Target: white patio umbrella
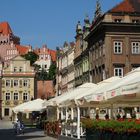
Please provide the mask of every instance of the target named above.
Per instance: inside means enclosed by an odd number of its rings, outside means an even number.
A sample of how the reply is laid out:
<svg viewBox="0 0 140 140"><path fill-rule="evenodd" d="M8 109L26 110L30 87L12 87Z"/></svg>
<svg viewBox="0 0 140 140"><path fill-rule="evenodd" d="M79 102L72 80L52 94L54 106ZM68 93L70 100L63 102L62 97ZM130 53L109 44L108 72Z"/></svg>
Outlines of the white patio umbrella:
<svg viewBox="0 0 140 140"><path fill-rule="evenodd" d="M107 89L109 85L116 81L120 80L120 78L118 77L113 77L109 78L101 82L97 83L97 85L93 88L89 89L85 94L84 92L79 95L74 98L76 99L74 99L76 103L81 104L81 101L91 102L92 101L98 102L102 100L103 100L103 91ZM84 102L83 103L84 105Z"/></svg>
<svg viewBox="0 0 140 140"><path fill-rule="evenodd" d="M121 78L121 80L113 85L111 86L113 87L108 88L107 93L106 91L104 95L105 99L111 99L117 96L127 95L129 94L140 93L140 67L136 69L128 73L128 74Z"/></svg>
<svg viewBox="0 0 140 140"><path fill-rule="evenodd" d="M41 111L45 109L47 107L43 105L44 101L45 100L40 99L36 99L36 100L29 101L19 105L13 108L13 110L15 113L20 112L27 113L28 112L37 111Z"/></svg>
<svg viewBox="0 0 140 140"><path fill-rule="evenodd" d="M64 105L65 107L66 103L68 103L69 99L73 98L71 97L76 97L77 96L83 92L85 92L89 89L93 88L96 84L92 83L86 83L68 92L54 98L47 101L46 102L46 106L63 106Z"/></svg>

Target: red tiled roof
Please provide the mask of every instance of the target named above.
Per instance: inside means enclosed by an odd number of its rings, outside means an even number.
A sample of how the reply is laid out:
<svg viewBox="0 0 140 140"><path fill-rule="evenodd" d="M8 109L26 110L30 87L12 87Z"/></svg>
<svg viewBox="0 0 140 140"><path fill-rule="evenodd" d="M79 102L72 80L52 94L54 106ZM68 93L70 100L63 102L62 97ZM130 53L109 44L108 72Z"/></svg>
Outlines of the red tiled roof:
<svg viewBox="0 0 140 140"><path fill-rule="evenodd" d="M113 8L110 10L108 11L111 12L129 12L127 13L138 12L139 14L140 10L140 0L124 0L124 1L117 5Z"/></svg>
<svg viewBox="0 0 140 140"><path fill-rule="evenodd" d="M54 50L50 50L50 54L53 62L57 61L56 60L56 51Z"/></svg>
<svg viewBox="0 0 140 140"><path fill-rule="evenodd" d="M11 29L9 24L7 23L9 22L1 22L0 25L0 33L2 33L4 35L12 34L13 33Z"/></svg>
<svg viewBox="0 0 140 140"><path fill-rule="evenodd" d="M52 61L54 61L55 63L56 59L56 51L54 50L52 50L46 47L48 46L45 45L41 48L37 48L34 50L34 54L35 53L38 55L43 54L47 54L51 56ZM44 46L46 49L44 53Z"/></svg>
<svg viewBox="0 0 140 140"><path fill-rule="evenodd" d="M29 49L30 48L26 46L16 45L17 50L18 50L20 55L24 55L24 54L28 53Z"/></svg>

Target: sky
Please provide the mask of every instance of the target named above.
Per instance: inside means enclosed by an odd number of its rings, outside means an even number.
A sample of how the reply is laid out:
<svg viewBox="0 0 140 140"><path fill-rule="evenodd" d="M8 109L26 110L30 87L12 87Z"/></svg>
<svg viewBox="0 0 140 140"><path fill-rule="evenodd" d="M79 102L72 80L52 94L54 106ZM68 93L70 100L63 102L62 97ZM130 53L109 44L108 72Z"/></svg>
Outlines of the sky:
<svg viewBox="0 0 140 140"><path fill-rule="evenodd" d="M41 46L45 44L51 49L56 49L57 46L63 46L63 45L65 41L70 42L75 41L76 30L76 26L79 20L80 21L82 26L83 24L83 20L87 14L92 22L93 19L96 6L96 0L0 0L0 22L7 21L10 25L14 34L15 35L20 37L21 45L30 45L35 48L38 47L43 47ZM100 0L101 6L102 11L103 13L114 7L115 5L120 3L123 0Z"/></svg>

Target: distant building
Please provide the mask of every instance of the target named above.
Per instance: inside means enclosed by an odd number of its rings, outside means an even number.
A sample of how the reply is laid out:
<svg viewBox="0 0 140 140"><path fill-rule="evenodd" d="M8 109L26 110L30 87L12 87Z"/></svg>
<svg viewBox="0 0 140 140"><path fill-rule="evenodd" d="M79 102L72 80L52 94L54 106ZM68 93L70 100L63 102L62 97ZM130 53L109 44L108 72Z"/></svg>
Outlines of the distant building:
<svg viewBox="0 0 140 140"><path fill-rule="evenodd" d="M54 50L52 50L46 47L48 46L44 45L43 44L42 48L38 48L34 49L34 51L39 57L37 61L34 63L40 66L40 70L39 68L40 71L43 69L48 72L49 69L51 64L54 62L56 62L56 51Z"/></svg>
<svg viewBox="0 0 140 140"><path fill-rule="evenodd" d="M22 103L30 100L34 98L34 95L36 95L35 86L35 79L34 81L35 76L34 67L33 69L30 65L30 61L26 60L22 57L20 56L16 56L10 61L10 65L7 67L3 69L2 74L3 72L2 83L2 117L7 118L9 118L12 114L12 108Z"/></svg>
<svg viewBox="0 0 140 140"><path fill-rule="evenodd" d="M14 34L9 24L7 23L9 22L1 22L0 25L0 51L1 49L0 54L1 60L6 63L8 61L18 55L22 55L27 53L32 50L31 46L21 46L20 43L20 38L14 35Z"/></svg>

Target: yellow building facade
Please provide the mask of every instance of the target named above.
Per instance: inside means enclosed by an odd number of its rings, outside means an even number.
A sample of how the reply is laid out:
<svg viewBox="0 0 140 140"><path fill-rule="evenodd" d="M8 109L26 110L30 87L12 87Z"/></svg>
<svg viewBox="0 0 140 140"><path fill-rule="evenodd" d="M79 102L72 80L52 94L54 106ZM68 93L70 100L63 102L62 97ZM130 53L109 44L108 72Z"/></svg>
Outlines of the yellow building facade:
<svg viewBox="0 0 140 140"><path fill-rule="evenodd" d="M34 88L35 90L35 73L34 68L30 66L30 61L26 60L22 57L21 56L17 56L10 61L10 65L7 67L3 69L3 71L2 76L3 74L2 81L2 117L5 118L10 118L12 114L12 108L24 102L26 102L34 98L35 93Z"/></svg>

